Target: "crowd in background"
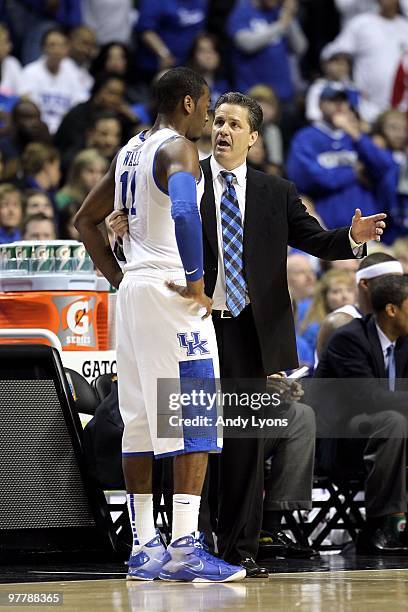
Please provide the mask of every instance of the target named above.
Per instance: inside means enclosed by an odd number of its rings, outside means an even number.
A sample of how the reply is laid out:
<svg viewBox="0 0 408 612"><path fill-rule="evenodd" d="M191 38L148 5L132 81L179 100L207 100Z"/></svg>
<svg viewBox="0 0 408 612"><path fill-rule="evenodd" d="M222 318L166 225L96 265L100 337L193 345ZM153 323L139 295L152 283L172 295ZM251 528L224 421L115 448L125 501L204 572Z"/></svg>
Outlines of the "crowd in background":
<svg viewBox="0 0 408 612"><path fill-rule="evenodd" d="M229 89L247 93L261 103L265 118L260 136L248 154L248 164L268 173L276 173L294 181L307 208L327 228L348 225L357 206L366 215L384 211L388 216L383 248L390 251L408 268L408 0L98 0L6 0L0 7L0 244L22 239L78 238L72 219L87 194L103 175L119 149L131 136L151 126L156 113L151 90L155 80L172 66L187 65L204 75L209 85L213 102ZM328 313L355 300L355 262L336 262L328 268L303 253L291 251L288 258L289 283L298 324L298 347L301 363L312 365L319 325ZM211 153L211 120L198 144L200 159Z"/></svg>

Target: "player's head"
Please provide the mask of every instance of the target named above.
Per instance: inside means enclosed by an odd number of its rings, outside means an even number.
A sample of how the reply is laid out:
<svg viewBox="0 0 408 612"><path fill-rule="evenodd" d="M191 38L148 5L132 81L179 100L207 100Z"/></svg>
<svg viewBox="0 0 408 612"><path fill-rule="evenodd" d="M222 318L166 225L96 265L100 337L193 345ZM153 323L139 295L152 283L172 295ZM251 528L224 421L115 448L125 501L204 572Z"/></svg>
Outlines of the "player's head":
<svg viewBox="0 0 408 612"><path fill-rule="evenodd" d="M390 274L373 280L371 290L371 294L373 309L378 319L387 323L388 328L396 338L408 335L408 275L400 275Z"/></svg>
<svg viewBox="0 0 408 612"><path fill-rule="evenodd" d="M371 294L373 281L386 275L394 275L403 273L403 268L399 261L387 253L378 252L367 256L361 262L358 270L356 274L356 279L358 291L358 300L361 311L365 314L371 313L373 309Z"/></svg>
<svg viewBox="0 0 408 612"><path fill-rule="evenodd" d="M256 100L238 92L230 92L221 96L216 103L212 134L213 153L216 160L228 170L232 170L242 164L245 160L249 149L256 142L263 120L263 114L261 106Z"/></svg>
<svg viewBox="0 0 408 612"><path fill-rule="evenodd" d="M169 70L159 79L155 85L155 95L157 102L157 113L173 119L183 120L186 130L185 136L192 141L197 141L200 137L206 122L208 118L207 114L210 104L210 95L208 86L205 80L202 76L190 69L185 67L180 67Z"/></svg>

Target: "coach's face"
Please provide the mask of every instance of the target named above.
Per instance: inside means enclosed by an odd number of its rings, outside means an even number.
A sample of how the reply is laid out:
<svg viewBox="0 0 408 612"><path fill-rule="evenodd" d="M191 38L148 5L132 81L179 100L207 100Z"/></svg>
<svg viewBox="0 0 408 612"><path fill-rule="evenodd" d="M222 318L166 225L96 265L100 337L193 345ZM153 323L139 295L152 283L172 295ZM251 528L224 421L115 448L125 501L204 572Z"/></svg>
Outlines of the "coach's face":
<svg viewBox="0 0 408 612"><path fill-rule="evenodd" d="M212 133L212 138L213 154L215 158L225 169L232 170L242 164L246 159L249 148L255 143L258 137L258 131L251 131L249 120L248 110L245 106L223 103L215 111Z"/></svg>

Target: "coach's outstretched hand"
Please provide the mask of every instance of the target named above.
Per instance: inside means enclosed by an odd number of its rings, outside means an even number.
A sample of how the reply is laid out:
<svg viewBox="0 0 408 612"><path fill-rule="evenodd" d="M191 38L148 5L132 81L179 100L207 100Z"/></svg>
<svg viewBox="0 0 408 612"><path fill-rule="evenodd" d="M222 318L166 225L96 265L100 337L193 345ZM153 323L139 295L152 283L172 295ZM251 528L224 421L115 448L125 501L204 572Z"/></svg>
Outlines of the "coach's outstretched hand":
<svg viewBox="0 0 408 612"><path fill-rule="evenodd" d="M383 231L386 226L385 222L383 220L388 216L384 213L380 213L363 218L361 210L357 208L352 219L351 232L351 236L356 243L364 243L373 240L380 241Z"/></svg>
<svg viewBox="0 0 408 612"><path fill-rule="evenodd" d="M182 297L186 299L190 299L206 309L206 314L200 318L204 319L211 315L213 300L204 294L204 284L203 279L199 280L194 282L187 282L187 286L178 285L170 281L166 282L166 286L173 291L177 293Z"/></svg>

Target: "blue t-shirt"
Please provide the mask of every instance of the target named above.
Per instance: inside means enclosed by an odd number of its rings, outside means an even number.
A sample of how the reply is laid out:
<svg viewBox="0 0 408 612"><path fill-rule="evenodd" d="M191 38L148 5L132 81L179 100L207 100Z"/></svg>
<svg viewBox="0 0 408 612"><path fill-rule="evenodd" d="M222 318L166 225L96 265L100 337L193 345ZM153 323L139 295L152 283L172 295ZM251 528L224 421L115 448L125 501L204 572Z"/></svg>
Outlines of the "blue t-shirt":
<svg viewBox="0 0 408 612"><path fill-rule="evenodd" d="M176 59L176 65L182 65L186 60L196 35L205 30L208 8L208 0L140 0L140 14L137 29L140 33L146 30L153 30L164 42ZM142 43L136 57L141 69L151 72L158 70L158 63L155 55Z"/></svg>
<svg viewBox="0 0 408 612"><path fill-rule="evenodd" d="M253 86L260 83L268 85L274 89L281 100L289 100L293 97L294 93L289 62L288 46L286 38L282 36L266 46L252 53L246 53L235 47L233 51L233 62L236 89L244 93ZM227 31L230 37L234 38L238 31L251 29L256 37L257 30L278 20L279 16L279 9L262 9L254 6L251 0L244 0L235 7L230 16L227 25Z"/></svg>
<svg viewBox="0 0 408 612"><path fill-rule="evenodd" d="M299 363L301 366L305 365L309 367L313 367L314 363L314 352L312 348L309 344L306 339L299 335L296 335L296 343Z"/></svg>
<svg viewBox="0 0 408 612"><path fill-rule="evenodd" d="M4 244L11 243L17 241L21 239L21 233L19 229L14 229L10 230L0 226L0 244Z"/></svg>
<svg viewBox="0 0 408 612"><path fill-rule="evenodd" d="M381 210L387 213L386 228L382 240L387 244L392 244L397 238L408 237L408 164L401 166L399 162L395 159L391 151L384 151L388 156L389 166L379 182L377 190L377 195L381 206Z"/></svg>
<svg viewBox="0 0 408 612"><path fill-rule="evenodd" d="M68 28L72 28L81 25L82 21L81 8L81 0L61 0L58 4L58 9L55 14L50 16L45 9L45 4L44 0L23 0L23 4L32 9L39 15L53 19L63 26Z"/></svg>
<svg viewBox="0 0 408 612"><path fill-rule="evenodd" d="M363 135L356 141L343 132L330 129L326 124L316 123L297 132L292 141L286 165L288 178L295 183L299 191L311 197L314 201L317 211L328 229L350 225L351 219L357 207L361 209L364 217L381 211L376 194L376 188L388 165L387 154L375 145L368 136ZM373 188L367 188L360 183L354 166L358 160L362 161Z"/></svg>

